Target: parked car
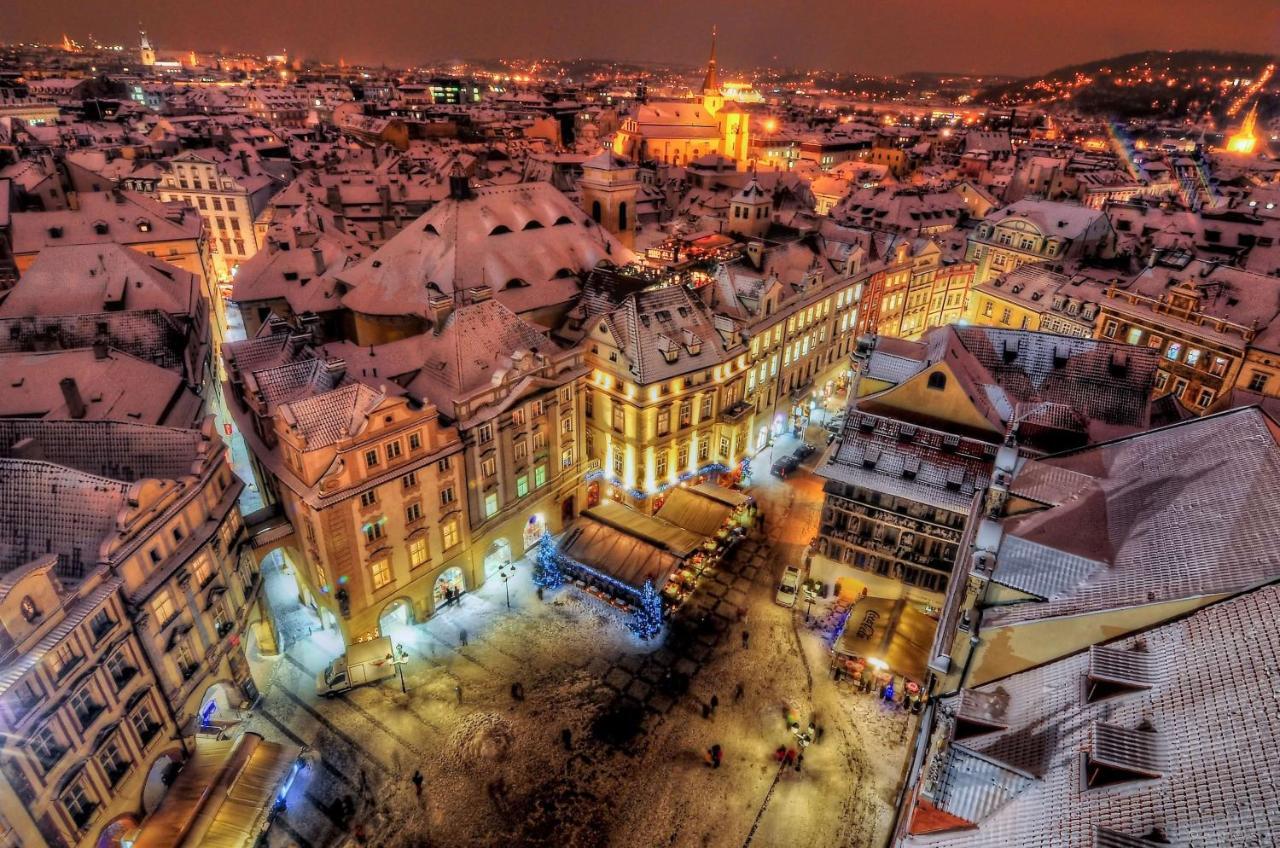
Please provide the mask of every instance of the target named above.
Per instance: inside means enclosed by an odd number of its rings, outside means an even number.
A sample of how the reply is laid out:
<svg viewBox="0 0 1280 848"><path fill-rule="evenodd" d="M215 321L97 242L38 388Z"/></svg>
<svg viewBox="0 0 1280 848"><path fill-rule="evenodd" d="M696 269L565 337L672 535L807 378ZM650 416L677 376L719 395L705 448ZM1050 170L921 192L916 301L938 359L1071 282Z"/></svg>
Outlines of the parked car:
<svg viewBox="0 0 1280 848"><path fill-rule="evenodd" d="M332 696L356 687L388 678L397 672L393 657L393 647L389 636L350 645L348 652L334 659L317 677L317 695Z"/></svg>
<svg viewBox="0 0 1280 848"><path fill-rule="evenodd" d="M805 459L812 455L816 452L816 447L810 443L803 443L795 449L794 456L799 460Z"/></svg>
<svg viewBox="0 0 1280 848"><path fill-rule="evenodd" d="M795 456L784 456L775 461L771 468L771 472L778 477L784 479L799 467L799 462Z"/></svg>
<svg viewBox="0 0 1280 848"><path fill-rule="evenodd" d="M842 414L828 421L825 426L828 431L835 432L839 432L844 428L845 422L845 416Z"/></svg>
<svg viewBox="0 0 1280 848"><path fill-rule="evenodd" d="M775 596L776 603L786 607L791 607L795 605L800 579L800 573L798 568L794 566L788 566L784 571Z"/></svg>

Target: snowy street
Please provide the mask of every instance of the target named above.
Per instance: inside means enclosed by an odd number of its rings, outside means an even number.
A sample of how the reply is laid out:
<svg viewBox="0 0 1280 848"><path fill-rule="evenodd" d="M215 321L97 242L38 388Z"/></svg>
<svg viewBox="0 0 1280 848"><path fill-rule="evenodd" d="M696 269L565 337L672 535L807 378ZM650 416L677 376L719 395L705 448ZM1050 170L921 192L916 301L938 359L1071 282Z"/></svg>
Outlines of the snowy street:
<svg viewBox="0 0 1280 848"><path fill-rule="evenodd" d="M906 755L907 717L842 683L838 689L827 670L833 623L818 603L807 626L803 599L793 610L774 604L775 586L785 564L801 564L802 549L814 533L821 504L821 482L806 470L778 481L760 461L751 488L766 516L766 535L753 534L726 563L707 573L657 642L641 643L626 630L621 613L568 586L537 599L526 561L510 585L512 609L507 611L503 585L495 580L423 625L403 626L390 635L410 653L403 694L397 677L326 700L315 695L315 677L339 649L333 634L306 626L309 611L289 599L291 581L275 566L264 573L273 604L291 623L284 656L251 658L268 684L245 729L310 747L315 765L296 781L269 838L271 846L341 847L363 827L369 846L869 846L883 844ZM781 745L800 748L787 723L789 715L804 729L812 720L822 733L803 753L802 767L780 766L774 751ZM719 769L706 763L706 750L718 743L724 755ZM348 819L341 807L347 795L357 811ZM417 770L423 775L420 796L411 778ZM780 455L795 443L785 439L775 449Z"/></svg>

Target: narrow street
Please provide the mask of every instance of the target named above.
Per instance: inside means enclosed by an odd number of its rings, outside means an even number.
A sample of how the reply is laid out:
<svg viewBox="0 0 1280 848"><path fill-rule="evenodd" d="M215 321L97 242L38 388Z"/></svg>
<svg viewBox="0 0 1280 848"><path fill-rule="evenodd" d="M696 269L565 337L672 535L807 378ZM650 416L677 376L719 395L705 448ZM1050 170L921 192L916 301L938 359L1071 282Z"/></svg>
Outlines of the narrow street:
<svg viewBox="0 0 1280 848"><path fill-rule="evenodd" d="M822 484L806 467L782 481L757 467L750 491L766 513L764 536L754 533L717 569L708 572L657 642L637 641L617 611L567 586L538 601L525 560L511 584L512 611L508 612L502 583L487 585L424 624L400 627L391 636L409 651L404 694L397 677L326 700L316 696L315 677L340 648L332 632L320 631L290 596L291 582L274 559L264 574L271 603L291 621L282 657L252 657L265 693L244 728L307 747L312 766L296 781L270 838L271 846L338 847L358 822L376 846L813 846L870 846L882 844L905 751L906 717L833 682L827 670L833 620L818 603L807 625L803 598L794 609L773 602L778 578L786 564L803 565L803 549L817 529ZM822 726L821 740L805 749L802 769L780 767L774 749L797 744L787 720ZM703 760L712 744L722 745L723 765L713 770ZM358 810L349 822L340 807L348 795ZM410 779L417 769L425 777L420 798ZM779 456L795 447L786 437L774 449ZM525 699L514 700L511 685L523 684ZM703 718L714 695L719 706Z"/></svg>

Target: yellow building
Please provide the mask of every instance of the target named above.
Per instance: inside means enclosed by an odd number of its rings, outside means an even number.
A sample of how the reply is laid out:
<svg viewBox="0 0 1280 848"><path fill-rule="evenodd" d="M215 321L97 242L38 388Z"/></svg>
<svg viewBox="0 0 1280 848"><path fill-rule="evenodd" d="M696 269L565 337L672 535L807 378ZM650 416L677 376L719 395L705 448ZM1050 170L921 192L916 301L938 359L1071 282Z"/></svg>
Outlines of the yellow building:
<svg viewBox="0 0 1280 848"><path fill-rule="evenodd" d="M211 419L198 431L119 422L0 419L0 521L22 542L5 545L0 558L0 724L0 838L4 845L97 847L112 828L134 826L144 817L143 787L187 757L197 724L234 717L228 711L257 696L240 637L258 599L258 575L240 554L245 535L235 500L243 487L231 472Z"/></svg>
<svg viewBox="0 0 1280 848"><path fill-rule="evenodd" d="M684 165L708 155L717 154L736 160L738 170L746 170L749 158L749 116L737 103L727 99L719 81L716 56L716 37L713 29L711 53L700 101L663 101L640 104L632 115L626 117L613 139L613 152L636 161L654 160L665 164Z"/></svg>

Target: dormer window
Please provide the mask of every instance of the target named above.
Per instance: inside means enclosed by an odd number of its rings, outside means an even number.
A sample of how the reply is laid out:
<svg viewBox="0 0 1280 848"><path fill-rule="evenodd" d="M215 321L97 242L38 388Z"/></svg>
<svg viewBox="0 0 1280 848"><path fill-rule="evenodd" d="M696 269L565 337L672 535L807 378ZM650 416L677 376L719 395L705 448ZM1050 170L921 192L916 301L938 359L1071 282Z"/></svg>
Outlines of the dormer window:
<svg viewBox="0 0 1280 848"><path fill-rule="evenodd" d="M20 611L23 617L28 623L32 623L42 614L30 596L24 596L20 603Z"/></svg>
<svg viewBox="0 0 1280 848"><path fill-rule="evenodd" d="M504 225L499 224L492 229L489 234L491 236L505 234L511 232L510 228Z"/></svg>

